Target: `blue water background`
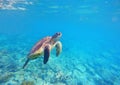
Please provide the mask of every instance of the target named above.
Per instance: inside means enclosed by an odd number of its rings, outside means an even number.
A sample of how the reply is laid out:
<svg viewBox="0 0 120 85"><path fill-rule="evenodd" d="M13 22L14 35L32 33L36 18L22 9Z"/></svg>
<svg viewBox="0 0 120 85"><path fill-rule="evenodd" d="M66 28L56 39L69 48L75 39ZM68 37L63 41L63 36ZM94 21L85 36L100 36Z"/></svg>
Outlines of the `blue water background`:
<svg viewBox="0 0 120 85"><path fill-rule="evenodd" d="M56 32L62 32L62 36L60 40L63 45L63 50L60 56L56 58L53 52L48 63L51 67L47 66L45 67L42 63L42 59L40 63L39 60L33 61L32 64L36 70L29 67L31 63L29 65L27 71L27 68L24 70L27 76L32 76L29 74L26 72L36 72L35 76L40 73L39 69L44 69L47 73L51 68L56 69L52 74L56 74L60 70L65 77L68 73L70 78L61 80L59 78L54 81L48 80L44 78L51 79L50 75L45 76L44 74L36 78L41 78L41 82L44 82L44 84L62 85L116 85L120 84L120 55L120 0L99 0L101 1L93 0L89 1L79 0L71 1L73 0L68 0L64 1L56 0L51 1L47 0L38 1L36 0L32 6L26 6L27 10L23 11L19 10L0 10L0 42L1 58L2 56L1 63L2 63L2 59L7 62L0 65L1 73L12 72L17 72L20 67L24 64L26 57L32 47L37 41L46 36L52 36ZM1 78L0 81L3 85L9 83L10 79L4 82ZM20 84L23 81L19 81L18 82L16 78L15 85ZM43 83L39 84L37 80L35 85L43 85ZM29 78L24 78L20 80L29 80ZM8 57L4 58L5 52ZM44 68L40 68L42 64ZM4 66L9 65L9 68ZM53 66L58 66L59 68L55 67ZM13 80L14 80L13 74L12 76ZM10 85L14 85L11 83L10 81Z"/></svg>

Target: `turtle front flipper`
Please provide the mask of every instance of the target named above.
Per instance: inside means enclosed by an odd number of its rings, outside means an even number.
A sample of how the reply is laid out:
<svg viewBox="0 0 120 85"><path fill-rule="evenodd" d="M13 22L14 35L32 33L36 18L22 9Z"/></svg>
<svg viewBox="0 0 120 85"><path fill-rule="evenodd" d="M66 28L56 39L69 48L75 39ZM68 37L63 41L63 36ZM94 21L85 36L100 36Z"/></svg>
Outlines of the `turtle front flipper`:
<svg viewBox="0 0 120 85"><path fill-rule="evenodd" d="M45 46L44 51L44 63L45 65L48 61L50 54L50 45L46 45L48 46Z"/></svg>
<svg viewBox="0 0 120 85"><path fill-rule="evenodd" d="M62 49L62 43L59 41L57 41L55 45L56 49L56 56L57 56L61 53Z"/></svg>
<svg viewBox="0 0 120 85"><path fill-rule="evenodd" d="M26 65L27 65L30 60L31 59L27 59L24 65L23 64L23 69L24 69Z"/></svg>

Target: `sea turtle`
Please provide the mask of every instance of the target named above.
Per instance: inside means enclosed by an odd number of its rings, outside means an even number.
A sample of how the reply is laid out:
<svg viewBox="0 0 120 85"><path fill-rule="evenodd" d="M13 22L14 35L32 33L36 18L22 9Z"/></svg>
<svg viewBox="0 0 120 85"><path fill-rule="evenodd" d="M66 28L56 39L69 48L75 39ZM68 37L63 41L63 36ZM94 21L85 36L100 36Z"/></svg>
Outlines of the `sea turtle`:
<svg viewBox="0 0 120 85"><path fill-rule="evenodd" d="M23 66L24 69L25 67L28 63L29 61L37 58L43 55L44 57L43 62L45 65L48 61L50 54L50 52L55 46L56 50L56 56L57 56L61 53L62 49L62 44L59 40L62 35L62 33L60 32L55 33L53 36L48 36L37 42L33 47L27 57L27 59L24 65Z"/></svg>

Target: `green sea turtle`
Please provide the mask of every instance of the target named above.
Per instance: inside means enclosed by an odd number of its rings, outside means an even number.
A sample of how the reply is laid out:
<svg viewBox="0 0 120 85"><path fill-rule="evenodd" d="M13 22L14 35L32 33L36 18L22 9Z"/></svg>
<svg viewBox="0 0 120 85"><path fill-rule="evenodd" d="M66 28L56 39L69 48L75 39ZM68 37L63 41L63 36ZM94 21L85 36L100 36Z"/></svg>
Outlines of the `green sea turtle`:
<svg viewBox="0 0 120 85"><path fill-rule="evenodd" d="M24 69L25 67L28 63L29 61L37 58L43 55L44 57L43 63L46 64L48 61L50 54L50 52L55 46L56 50L56 56L57 56L61 53L62 49L62 44L59 40L62 35L62 33L60 32L55 33L53 36L48 36L44 38L35 44L31 50L27 57L27 59L24 65L23 66Z"/></svg>

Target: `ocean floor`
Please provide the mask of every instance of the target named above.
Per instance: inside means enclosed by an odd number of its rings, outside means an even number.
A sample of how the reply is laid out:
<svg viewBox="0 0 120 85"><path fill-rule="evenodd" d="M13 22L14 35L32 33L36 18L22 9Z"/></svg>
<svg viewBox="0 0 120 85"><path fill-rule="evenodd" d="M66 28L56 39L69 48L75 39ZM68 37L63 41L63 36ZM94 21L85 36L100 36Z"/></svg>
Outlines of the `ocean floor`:
<svg viewBox="0 0 120 85"><path fill-rule="evenodd" d="M0 35L0 76L0 85L120 85L120 55L118 51L114 49L103 50L101 51L87 49L82 49L78 48L77 44L76 44L72 46L68 44L63 42L63 50L60 56L56 58L55 54L54 49L47 64L43 65L43 57L41 57L35 60L29 62L25 69L21 69L26 60L26 56L29 52L31 48L34 44L36 42L37 38L33 40L24 36L25 35L21 36L17 35L13 37L9 37L9 35ZM102 47L101 44L97 43L96 46L98 46Z"/></svg>

